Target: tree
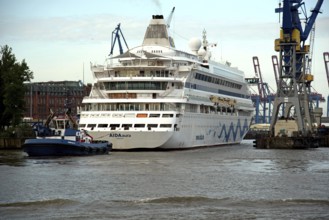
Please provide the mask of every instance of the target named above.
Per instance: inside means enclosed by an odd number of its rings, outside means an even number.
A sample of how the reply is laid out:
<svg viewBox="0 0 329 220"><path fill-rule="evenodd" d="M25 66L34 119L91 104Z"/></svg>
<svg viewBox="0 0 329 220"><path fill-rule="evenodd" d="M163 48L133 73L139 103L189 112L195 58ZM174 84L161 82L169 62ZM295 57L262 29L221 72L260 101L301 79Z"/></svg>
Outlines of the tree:
<svg viewBox="0 0 329 220"><path fill-rule="evenodd" d="M6 126L15 126L19 124L22 120L25 109L25 103L24 98L26 88L23 83L29 81L33 78L33 72L29 70L27 64L24 59L21 63L17 62L16 58L14 54L12 54L12 49L8 45L4 45L6 46L1 47L0 56L0 124L2 129Z"/></svg>

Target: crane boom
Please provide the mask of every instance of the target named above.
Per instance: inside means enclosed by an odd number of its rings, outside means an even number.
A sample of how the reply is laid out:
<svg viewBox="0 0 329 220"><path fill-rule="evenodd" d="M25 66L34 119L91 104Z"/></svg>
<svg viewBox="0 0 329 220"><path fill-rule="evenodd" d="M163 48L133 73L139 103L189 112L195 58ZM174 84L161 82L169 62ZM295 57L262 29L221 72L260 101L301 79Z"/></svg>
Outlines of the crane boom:
<svg viewBox="0 0 329 220"><path fill-rule="evenodd" d="M313 53L314 46L315 30L315 24L314 24L311 31L310 35L309 46L310 44L310 49L308 55L306 55L306 72L307 74L311 74L312 73L312 69Z"/></svg>
<svg viewBox="0 0 329 220"><path fill-rule="evenodd" d="M306 24L304 30L301 35L301 40L304 41L307 39L314 25L316 18L319 13L321 13L320 9L322 5L323 1L324 0L318 0L316 5L314 9L310 12L312 12L312 15L307 19Z"/></svg>
<svg viewBox="0 0 329 220"><path fill-rule="evenodd" d="M258 89L260 98L263 99L265 95L264 93L263 82L262 76L260 68L259 61L257 56L255 56L251 59L253 59L253 62L255 74L256 77L259 78Z"/></svg>
<svg viewBox="0 0 329 220"><path fill-rule="evenodd" d="M120 55L121 54L123 54L123 50L120 38L120 34L121 35L127 48L129 48L125 39L122 32L120 26L120 22L112 33L111 42L111 50L109 56L113 55L114 45L115 47L116 40L118 40L119 48Z"/></svg>
<svg viewBox="0 0 329 220"><path fill-rule="evenodd" d="M305 42L309 35L315 22L316 18L319 13L321 13L320 11L321 5L322 7L323 0L318 0L316 5L314 9L310 12L313 12L309 18L306 17L306 22L304 30L303 30L299 16L299 12L298 9L305 4L302 0L283 0L283 6L284 7L275 9L276 10L274 11L278 13L283 12L283 16L282 27L284 34L292 34L293 29L297 29L300 33L300 38L301 42Z"/></svg>
<svg viewBox="0 0 329 220"><path fill-rule="evenodd" d="M326 72L327 76L328 88L329 86L329 52L324 52L323 55L325 67ZM327 117L329 117L329 96L328 94L327 103Z"/></svg>
<svg viewBox="0 0 329 220"><path fill-rule="evenodd" d="M325 68L327 76L328 88L329 86L329 52L324 52L323 55L325 66ZM329 101L328 99L327 101Z"/></svg>
<svg viewBox="0 0 329 220"><path fill-rule="evenodd" d="M170 28L170 24L175 10L175 8L174 6L170 14L167 19L166 24L167 22L167 28Z"/></svg>
<svg viewBox="0 0 329 220"><path fill-rule="evenodd" d="M279 85L279 75L278 77L279 73L279 68L280 70L279 66L278 59L276 55L273 55L272 58L272 62L274 73L275 78L276 82L277 89Z"/></svg>

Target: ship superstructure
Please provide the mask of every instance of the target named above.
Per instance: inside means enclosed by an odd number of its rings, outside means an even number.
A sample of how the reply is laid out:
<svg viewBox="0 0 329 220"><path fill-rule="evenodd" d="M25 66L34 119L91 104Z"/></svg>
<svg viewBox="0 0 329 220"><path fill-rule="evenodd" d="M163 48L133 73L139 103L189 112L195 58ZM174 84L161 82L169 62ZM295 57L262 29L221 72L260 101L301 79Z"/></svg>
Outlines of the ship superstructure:
<svg viewBox="0 0 329 220"><path fill-rule="evenodd" d="M113 149L155 148L174 149L233 144L239 143L248 131L254 109L251 100L243 72L226 64L222 64L211 60L209 45L204 31L202 41L193 37L189 44L192 52L188 53L176 49L173 40L168 34L167 25L162 15L154 15L146 31L142 45L128 50L124 53L109 59L106 65L92 65L91 69L93 73L94 83L90 95L84 98L79 127L86 130L97 140L106 140L112 142Z"/></svg>

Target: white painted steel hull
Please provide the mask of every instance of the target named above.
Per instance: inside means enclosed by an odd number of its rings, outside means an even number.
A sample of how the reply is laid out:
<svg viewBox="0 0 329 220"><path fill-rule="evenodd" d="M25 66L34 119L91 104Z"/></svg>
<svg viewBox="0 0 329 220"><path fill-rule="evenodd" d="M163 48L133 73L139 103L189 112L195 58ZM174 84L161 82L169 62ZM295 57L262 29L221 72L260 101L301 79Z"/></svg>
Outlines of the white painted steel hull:
<svg viewBox="0 0 329 220"><path fill-rule="evenodd" d="M105 140L111 142L113 149L119 150L140 149L153 149L157 148L164 149L181 149L199 147L222 145L237 144L241 142L249 128L251 117L248 117L212 114L207 115L203 114L192 114L190 113L181 118L177 119L180 128L178 131L174 129L169 129L165 131L160 131L156 129L150 130L141 129L123 130L116 130L114 131L106 129L99 131L92 130L88 131L94 138L96 140Z"/></svg>

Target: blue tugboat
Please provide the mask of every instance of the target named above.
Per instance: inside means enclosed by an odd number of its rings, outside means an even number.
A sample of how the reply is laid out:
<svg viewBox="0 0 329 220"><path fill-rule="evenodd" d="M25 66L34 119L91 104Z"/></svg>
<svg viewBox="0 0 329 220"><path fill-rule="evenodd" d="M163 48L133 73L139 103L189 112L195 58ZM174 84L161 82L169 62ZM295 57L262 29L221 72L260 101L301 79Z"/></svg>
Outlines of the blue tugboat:
<svg viewBox="0 0 329 220"><path fill-rule="evenodd" d="M36 128L36 139L27 139L23 145L22 144L23 151L27 153L30 157L37 156L82 156L91 155L108 154L112 148L112 144L107 141L96 141L84 130L78 130L77 125L70 115L69 109L66 113L66 117L60 117L54 118L54 114L50 109L50 114L45 124L41 125ZM50 128L49 125L50 121L53 121L54 128ZM73 123L73 126L69 126L69 122Z"/></svg>
<svg viewBox="0 0 329 220"><path fill-rule="evenodd" d="M37 156L82 156L91 155L108 154L112 147L108 142L94 143L90 143L75 141L64 139L51 139L46 138L42 139L27 139L23 145L22 144L23 149L28 155L32 157Z"/></svg>

